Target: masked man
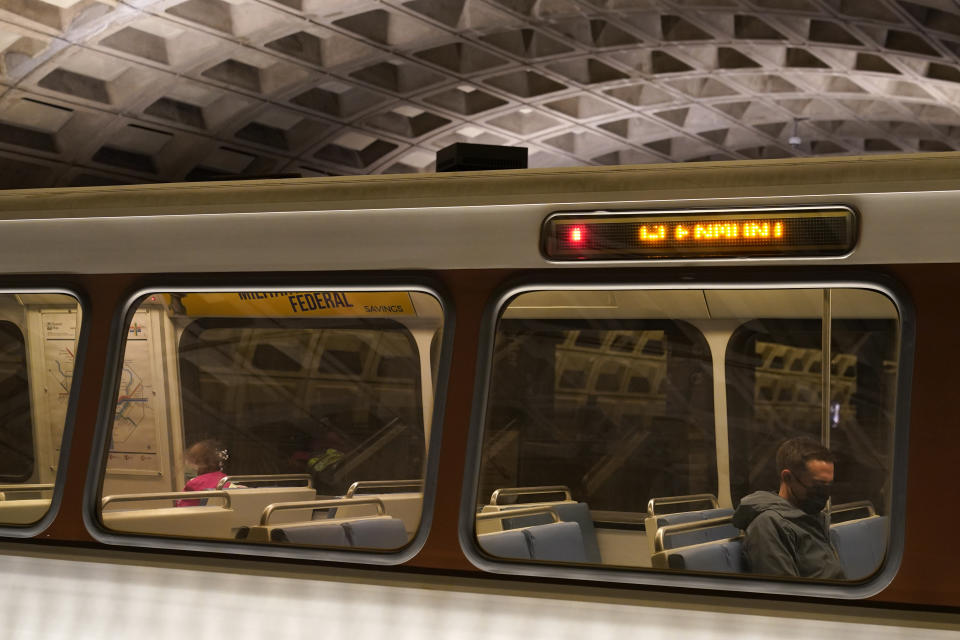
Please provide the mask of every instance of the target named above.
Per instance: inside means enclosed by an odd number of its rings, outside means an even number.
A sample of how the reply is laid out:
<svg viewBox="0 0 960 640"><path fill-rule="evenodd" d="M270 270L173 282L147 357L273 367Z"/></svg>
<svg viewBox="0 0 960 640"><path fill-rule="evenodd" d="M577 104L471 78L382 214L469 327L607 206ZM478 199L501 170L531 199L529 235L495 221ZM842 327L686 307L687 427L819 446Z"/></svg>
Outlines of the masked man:
<svg viewBox="0 0 960 640"><path fill-rule="evenodd" d="M748 565L753 573L760 574L809 578L844 579L844 573L836 552L830 542L827 516L822 512L830 496L834 478L834 455L817 442L808 438L796 438L784 442L777 451L776 460L779 478L779 493L759 491L744 497L733 517L733 525L746 531L743 549Z"/></svg>

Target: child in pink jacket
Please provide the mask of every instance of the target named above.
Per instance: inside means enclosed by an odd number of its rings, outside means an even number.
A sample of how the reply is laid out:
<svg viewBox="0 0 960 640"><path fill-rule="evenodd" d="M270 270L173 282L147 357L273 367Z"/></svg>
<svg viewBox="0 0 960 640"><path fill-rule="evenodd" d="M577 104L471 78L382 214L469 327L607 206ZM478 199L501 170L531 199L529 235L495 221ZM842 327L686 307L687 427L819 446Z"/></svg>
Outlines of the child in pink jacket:
<svg viewBox="0 0 960 640"><path fill-rule="evenodd" d="M185 455L186 469L188 474L195 473L197 474L185 484L184 491L201 491L217 489L218 482L227 476L222 469L228 457L227 451L221 447L219 443L211 438L194 444L186 450ZM205 504L206 499L183 499L175 501L177 507L198 506ZM232 486L227 482L224 487Z"/></svg>

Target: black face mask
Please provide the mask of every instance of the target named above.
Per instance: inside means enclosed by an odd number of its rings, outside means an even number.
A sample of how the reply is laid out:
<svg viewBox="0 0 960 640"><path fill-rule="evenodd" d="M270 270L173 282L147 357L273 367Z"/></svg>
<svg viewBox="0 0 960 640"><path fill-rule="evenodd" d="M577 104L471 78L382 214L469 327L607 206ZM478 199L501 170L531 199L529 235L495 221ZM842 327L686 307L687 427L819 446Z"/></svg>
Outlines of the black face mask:
<svg viewBox="0 0 960 640"><path fill-rule="evenodd" d="M815 485L809 486L801 482L795 478L797 483L802 485L806 491L806 498L799 500L798 507L807 514L812 515L819 513L824 509L830 497L832 487L828 485Z"/></svg>
<svg viewBox="0 0 960 640"><path fill-rule="evenodd" d="M805 499L800 501L799 508L807 514L812 515L820 513L825 507L830 496L828 490L815 492L810 491Z"/></svg>

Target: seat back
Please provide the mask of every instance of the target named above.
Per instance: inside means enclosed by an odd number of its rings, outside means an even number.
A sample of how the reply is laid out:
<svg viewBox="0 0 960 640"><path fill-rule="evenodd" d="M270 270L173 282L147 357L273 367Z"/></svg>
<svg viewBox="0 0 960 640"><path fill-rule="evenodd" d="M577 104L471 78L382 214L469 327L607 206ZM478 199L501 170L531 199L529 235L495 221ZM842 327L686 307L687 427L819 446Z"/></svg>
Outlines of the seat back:
<svg viewBox="0 0 960 640"><path fill-rule="evenodd" d="M145 509L104 511L102 515L104 524L107 528L128 533L138 533L190 537L199 537L228 539L234 536L232 510L218 506L197 506L188 508L172 507Z"/></svg>
<svg viewBox="0 0 960 640"><path fill-rule="evenodd" d="M557 522L529 527L522 530L527 539L532 559L556 562L571 562L582 563L587 562L583 538L579 524L575 522Z"/></svg>
<svg viewBox="0 0 960 640"><path fill-rule="evenodd" d="M662 527L658 530L654 541L655 551L660 551L710 542L729 539L740 535L740 530L731 523L729 515L723 517L705 520L696 520L688 521L684 526L670 525ZM690 524L700 524L695 528L690 528Z"/></svg>
<svg viewBox="0 0 960 640"><path fill-rule="evenodd" d="M501 558L530 559L554 562L568 562L583 563L588 562L580 526L577 522L550 522L552 523L477 535L478 542L482 549L491 555Z"/></svg>
<svg viewBox="0 0 960 640"><path fill-rule="evenodd" d="M231 506L234 512L234 528L257 525L264 510L267 506L274 503L307 501L316 500L316 494L314 489L310 487L254 487L248 488L228 487L231 497ZM277 513L272 523L278 524L301 521L310 519L310 511L298 511L293 510Z"/></svg>
<svg viewBox="0 0 960 640"><path fill-rule="evenodd" d="M8 500L0 499L0 521L4 524L15 524L19 525L30 524L38 521L48 512L51 502L50 498L34 498L36 499L12 500Z"/></svg>
<svg viewBox="0 0 960 640"><path fill-rule="evenodd" d="M522 529L515 529L477 535L478 543L483 550L493 556L501 558L532 559L527 539Z"/></svg>
<svg viewBox="0 0 960 640"><path fill-rule="evenodd" d="M666 566L672 569L725 573L745 573L746 569L743 557L742 543L743 537L738 537L733 539L714 541L696 545L674 549L664 552L666 556Z"/></svg>
<svg viewBox="0 0 960 640"><path fill-rule="evenodd" d="M644 522L651 556L659 550L655 546L655 541L659 528L699 521L709 520L732 515L734 509L726 508L712 508L703 510L688 511L647 517ZM671 536L672 540L670 544L665 544L664 549L690 545L735 536L740 532L734 528L730 528L723 532L717 532L712 536L706 533L686 534L675 538Z"/></svg>
<svg viewBox="0 0 960 640"><path fill-rule="evenodd" d="M521 503L509 505L484 505L480 512L484 514L534 508L544 508L544 512L531 515L524 515L513 517L505 515L503 517L477 521L477 531L481 534L510 529L515 529L542 524L546 524L554 521L552 517L546 510L562 504L577 504L571 500L561 501Z"/></svg>
<svg viewBox="0 0 960 640"><path fill-rule="evenodd" d="M575 522L580 526L586 562L601 564L602 559L595 526L587 503L579 502L577 503L564 503L554 506L555 510L563 522Z"/></svg>
<svg viewBox="0 0 960 640"><path fill-rule="evenodd" d="M347 521L342 524L352 547L379 549L399 549L407 543L407 534L402 520L388 516L368 518Z"/></svg>
<svg viewBox="0 0 960 640"><path fill-rule="evenodd" d="M259 525L247 528L240 539L250 542L280 542L303 545L390 550L402 547L409 541L402 520L388 516L373 516L351 519L337 518L276 525Z"/></svg>
<svg viewBox="0 0 960 640"><path fill-rule="evenodd" d="M405 492L401 493L370 493L356 494L356 498L378 498L382 504L384 513L402 521L409 539L413 538L420 524L423 499L423 494L419 492ZM334 513L336 518L357 518L376 514L375 508L362 504L355 506L346 504L337 508Z"/></svg>
<svg viewBox="0 0 960 640"><path fill-rule="evenodd" d="M224 490L207 491L163 492L113 495L103 497L101 501L101 518L108 528L123 532L190 537L229 539L234 537L233 524L234 514L231 505L231 493ZM163 506L159 508L151 508L154 503L168 504L186 500L198 502L202 500L222 501L222 506Z"/></svg>
<svg viewBox="0 0 960 640"><path fill-rule="evenodd" d="M350 547L346 532L340 523L317 521L312 522L271 527L269 531L269 539L273 542L285 542L296 544L341 547Z"/></svg>
<svg viewBox="0 0 960 640"><path fill-rule="evenodd" d="M831 542L836 550L847 579L856 580L868 577L881 567L887 548L888 518L884 516L872 516L865 518L844 522L831 526L830 531Z"/></svg>
<svg viewBox="0 0 960 640"><path fill-rule="evenodd" d="M598 564L602 562L596 530L588 505L582 502L565 501L549 503L531 503L507 506L485 506L483 512L488 512L492 510L508 511L512 509L526 508L540 506L550 507L557 515L561 522L574 522L579 525L583 542L585 557L584 561ZM504 530L519 529L552 523L552 517L547 513L512 517L504 517L501 521Z"/></svg>

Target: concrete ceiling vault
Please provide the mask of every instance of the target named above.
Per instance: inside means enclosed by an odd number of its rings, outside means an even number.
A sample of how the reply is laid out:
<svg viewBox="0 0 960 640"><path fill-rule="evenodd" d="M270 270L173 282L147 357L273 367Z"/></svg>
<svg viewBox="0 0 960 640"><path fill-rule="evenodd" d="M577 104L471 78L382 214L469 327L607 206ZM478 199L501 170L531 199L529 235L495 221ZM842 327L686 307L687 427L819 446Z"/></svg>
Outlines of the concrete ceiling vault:
<svg viewBox="0 0 960 640"><path fill-rule="evenodd" d="M454 142L528 146L531 167L617 164L960 149L960 4L945 0L0 0L0 188L173 181L229 174L333 175L432 171L435 151Z"/></svg>

